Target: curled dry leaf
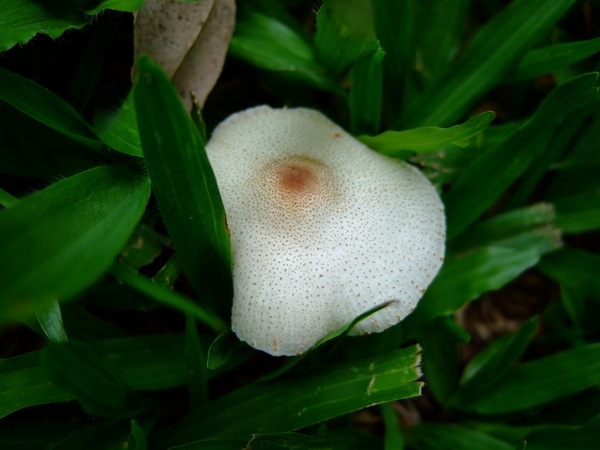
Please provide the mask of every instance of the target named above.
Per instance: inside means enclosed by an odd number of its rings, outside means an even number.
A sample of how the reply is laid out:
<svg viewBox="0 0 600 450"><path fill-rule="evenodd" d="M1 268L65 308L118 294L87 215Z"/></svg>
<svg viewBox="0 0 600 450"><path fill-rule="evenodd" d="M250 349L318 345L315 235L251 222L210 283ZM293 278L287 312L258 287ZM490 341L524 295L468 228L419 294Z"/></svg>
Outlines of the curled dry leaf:
<svg viewBox="0 0 600 450"><path fill-rule="evenodd" d="M172 79L187 107L191 107L191 92L202 107L207 96L212 89L222 69L235 24L235 0L210 0L195 2L184 2L173 0L148 0L136 15L134 27L134 51L136 60L141 54L146 53L161 66Z"/></svg>

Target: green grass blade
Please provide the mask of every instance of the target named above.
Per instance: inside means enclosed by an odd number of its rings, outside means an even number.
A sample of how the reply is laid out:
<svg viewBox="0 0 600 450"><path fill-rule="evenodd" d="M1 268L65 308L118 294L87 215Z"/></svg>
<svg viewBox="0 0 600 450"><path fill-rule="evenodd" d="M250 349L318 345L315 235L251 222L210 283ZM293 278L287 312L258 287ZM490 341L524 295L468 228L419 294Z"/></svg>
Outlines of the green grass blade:
<svg viewBox="0 0 600 450"><path fill-rule="evenodd" d="M493 87L524 53L536 43L573 4L575 0L516 0L490 22L480 29L469 45L464 54L439 77L439 82L434 84L421 96L416 99L405 111L400 121L396 123L397 129L408 129L420 126L448 126L466 114L476 100Z"/></svg>
<svg viewBox="0 0 600 450"><path fill-rule="evenodd" d="M379 405L386 428L384 439L384 450L404 450L404 438L399 426L398 416L392 403L383 403Z"/></svg>
<svg viewBox="0 0 600 450"><path fill-rule="evenodd" d="M145 160L162 215L180 262L197 294L207 306L224 320L229 320L233 293L231 269L231 250L224 209L213 172L205 152L202 138L174 88L164 71L147 57L142 57L138 64L138 77L134 89L134 98L141 141Z"/></svg>
<svg viewBox="0 0 600 450"><path fill-rule="evenodd" d="M88 14L96 14L104 9L108 9L125 12L133 12L138 10L143 4L147 0L104 0L99 4L92 9L85 12Z"/></svg>
<svg viewBox="0 0 600 450"><path fill-rule="evenodd" d="M255 450L295 450L299 449L306 450L360 450L380 448L382 444L377 437L355 429L347 428L314 435L306 435L298 433L287 433L264 435L256 435L248 444L248 448ZM401 450L401 448L396 447L395 450Z"/></svg>
<svg viewBox="0 0 600 450"><path fill-rule="evenodd" d="M203 323L216 331L222 331L226 326L219 318L212 313L185 296L175 291L154 284L151 280L144 276L135 272L133 269L121 264L115 264L108 271L122 282L158 301L195 317Z"/></svg>
<svg viewBox="0 0 600 450"><path fill-rule="evenodd" d="M539 76L571 65L591 56L600 51L600 37L585 41L565 43L548 46L532 50L526 53L518 65L505 76L504 83L512 83L534 78Z"/></svg>
<svg viewBox="0 0 600 450"><path fill-rule="evenodd" d="M141 397L113 371L101 362L92 350L83 344L73 341L68 343L52 344L47 347L42 357L42 365L49 380L57 386L73 395L81 404L94 413L109 418L118 419L131 417L140 413L149 407L149 401Z"/></svg>
<svg viewBox="0 0 600 450"><path fill-rule="evenodd" d="M556 210L556 225L564 233L578 233L590 231L600 228L600 190L592 193L585 193L570 197L562 198L558 200L554 203Z"/></svg>
<svg viewBox="0 0 600 450"><path fill-rule="evenodd" d="M426 127L403 131L387 131L376 136L358 136L359 140L374 150L389 156L397 156L401 152L409 150L419 153L431 153L451 144L465 146L488 126L495 117L495 113L490 111L478 115L470 119L465 123L448 128Z"/></svg>
<svg viewBox="0 0 600 450"><path fill-rule="evenodd" d="M549 402L583 390L598 383L600 376L600 343L595 343L584 346L526 363L512 369L501 379L475 397L469 399L453 405L461 410L477 412L481 414L497 414L520 410Z"/></svg>
<svg viewBox="0 0 600 450"><path fill-rule="evenodd" d="M146 439L145 434L143 430L135 419L131 419L131 430L127 445L127 450L147 450Z"/></svg>
<svg viewBox="0 0 600 450"><path fill-rule="evenodd" d="M55 94L31 81L0 67L0 98L27 115L71 138L94 149L99 149L102 145L92 129L76 111L67 103Z"/></svg>
<svg viewBox="0 0 600 450"><path fill-rule="evenodd" d="M305 40L290 27L276 19L257 12L249 11L239 17L229 49L230 54L255 66L264 69L292 74L300 81L311 86L335 92L342 91L327 71L317 60L315 52Z"/></svg>
<svg viewBox="0 0 600 450"><path fill-rule="evenodd" d="M19 199L13 196L4 190L0 188L0 205L7 209L12 208L10 207L14 206L19 203Z"/></svg>
<svg viewBox="0 0 600 450"><path fill-rule="evenodd" d="M113 117L103 116L96 127L96 131L103 142L112 148L126 154L141 157L143 156L137 124L137 121L132 93L130 93L118 113Z"/></svg>
<svg viewBox="0 0 600 450"><path fill-rule="evenodd" d="M487 152L461 174L451 189L444 197L447 214L448 238L451 239L456 236L481 215L529 166L549 140L555 128L569 112L587 101L597 90L594 86L598 77L598 73L589 73L572 79L555 88L542 103L530 121L500 145Z"/></svg>
<svg viewBox="0 0 600 450"><path fill-rule="evenodd" d="M377 49L379 45L375 37L373 20L369 2L361 0L325 0L317 13L317 30L315 36L315 45L320 61L331 70L334 74L338 75L360 56Z"/></svg>
<svg viewBox="0 0 600 450"><path fill-rule="evenodd" d="M465 368L461 382L461 391L459 391L458 396L454 401L460 403L463 396L472 396L485 389L503 376L512 366L523 353L536 332L538 321L536 316L523 324L517 332L503 340L496 341L491 345L489 349L485 349L473 358Z"/></svg>
<svg viewBox="0 0 600 450"><path fill-rule="evenodd" d="M43 33L57 39L65 30L81 28L87 24L86 16L75 8L50 9L40 2L16 0L3 0L2 5L2 13L0 17L0 52L7 50L18 44L25 44L38 33Z"/></svg>
<svg viewBox="0 0 600 450"><path fill-rule="evenodd" d="M196 318L190 315L186 315L185 342L185 352L188 378L187 383L191 409L195 409L208 401L207 372L207 358L199 338Z"/></svg>
<svg viewBox="0 0 600 450"><path fill-rule="evenodd" d="M60 343L68 341L67 335L63 323L60 306L57 300L55 299L42 307L36 309L36 316L41 327L49 340L54 343Z"/></svg>
<svg viewBox="0 0 600 450"><path fill-rule="evenodd" d="M179 446L170 447L169 450L238 450L247 448L248 439L211 439L203 440Z"/></svg>
<svg viewBox="0 0 600 450"><path fill-rule="evenodd" d="M8 262L0 273L1 305L0 316L4 317L27 312L32 307L54 299L66 299L89 286L107 269L126 242L142 215L149 197L149 183L134 172L119 166L104 166L84 172L56 183L43 190L22 199L20 203L9 210L0 212L0 235L4 236L0 249L0 260Z"/></svg>
<svg viewBox="0 0 600 450"><path fill-rule="evenodd" d="M352 134L376 134L380 128L380 124L382 101L382 61L385 55L384 51L376 50L359 58L354 64L350 72L350 83L349 106L351 118L350 124Z"/></svg>
<svg viewBox="0 0 600 450"><path fill-rule="evenodd" d="M512 444L488 435L479 431L474 430L458 425L451 425L431 423L426 423L409 429L407 433L407 443L413 448L417 448L420 450L437 450L441 449L464 450L515 450Z"/></svg>
<svg viewBox="0 0 600 450"><path fill-rule="evenodd" d="M161 448L203 439L222 437L237 438L248 438L252 434L287 432L329 419L370 405L419 395L422 384L413 382L420 377L419 358L417 345L398 351L378 356L338 363L270 382L254 383L211 402L196 410L172 428L160 433L155 444Z"/></svg>

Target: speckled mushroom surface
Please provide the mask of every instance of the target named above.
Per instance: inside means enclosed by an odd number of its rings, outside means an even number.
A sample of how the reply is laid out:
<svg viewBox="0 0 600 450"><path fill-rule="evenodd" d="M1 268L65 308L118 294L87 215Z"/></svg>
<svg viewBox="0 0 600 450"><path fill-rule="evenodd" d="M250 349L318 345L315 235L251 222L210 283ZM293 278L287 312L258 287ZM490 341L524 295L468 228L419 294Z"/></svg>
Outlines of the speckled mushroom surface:
<svg viewBox="0 0 600 450"><path fill-rule="evenodd" d="M277 109L261 106L232 115L216 128L206 149L215 173L226 211L233 253L234 292L232 326L238 337L256 348L274 355L294 355L303 353L324 336L347 323L363 312L387 300L399 300L356 325L351 334L363 334L382 331L400 321L411 312L441 266L444 254L445 222L443 206L433 186L418 170L407 164L376 153L355 139L319 112L308 109Z"/></svg>

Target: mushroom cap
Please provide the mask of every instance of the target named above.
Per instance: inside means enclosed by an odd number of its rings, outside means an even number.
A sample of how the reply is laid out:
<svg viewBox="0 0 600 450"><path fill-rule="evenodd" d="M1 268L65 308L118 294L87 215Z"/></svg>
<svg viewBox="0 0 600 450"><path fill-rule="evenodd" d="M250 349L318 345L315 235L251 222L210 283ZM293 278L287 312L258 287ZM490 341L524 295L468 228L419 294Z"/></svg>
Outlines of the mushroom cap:
<svg viewBox="0 0 600 450"><path fill-rule="evenodd" d="M348 323L365 311L385 301L398 300L358 324L350 334L365 334L382 331L400 321L412 311L441 266L444 254L445 224L443 205L431 183L414 167L372 151L319 112L305 108L281 109L260 106L232 115L216 128L206 150L215 174L227 215L233 255L234 290L232 327L240 339L274 356L301 354L329 333Z"/></svg>

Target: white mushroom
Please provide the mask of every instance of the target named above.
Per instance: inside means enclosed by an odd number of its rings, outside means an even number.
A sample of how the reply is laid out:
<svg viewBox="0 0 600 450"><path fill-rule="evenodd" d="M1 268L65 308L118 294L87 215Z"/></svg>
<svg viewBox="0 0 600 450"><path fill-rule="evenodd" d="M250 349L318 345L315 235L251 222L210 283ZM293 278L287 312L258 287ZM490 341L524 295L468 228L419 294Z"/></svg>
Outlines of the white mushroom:
<svg viewBox="0 0 600 450"><path fill-rule="evenodd" d="M232 326L238 337L256 348L276 356L301 354L329 333L349 322L363 312L387 300L399 300L356 325L352 334L380 332L400 321L411 312L440 268L444 255L445 223L443 206L434 188L420 172L411 166L372 151L317 111L306 109L277 109L261 106L232 115L217 127L206 149L215 173L226 211L233 253L234 292Z"/></svg>

